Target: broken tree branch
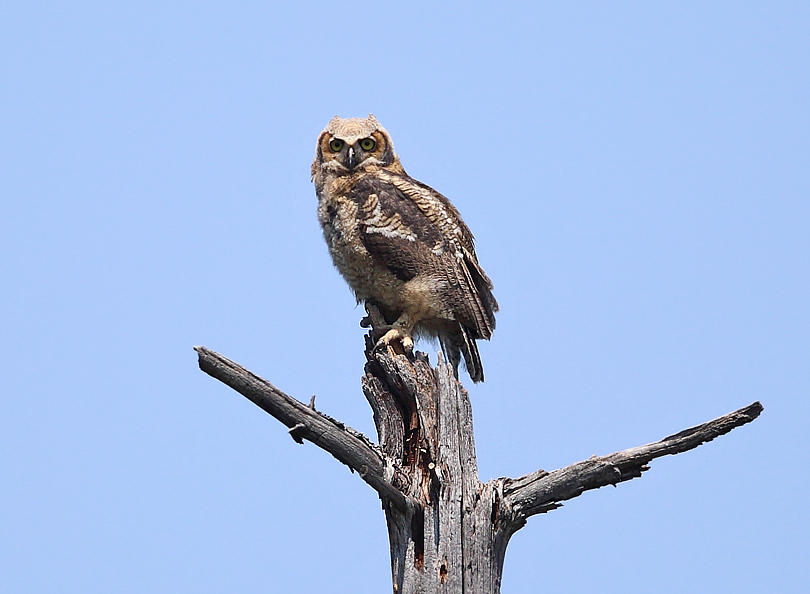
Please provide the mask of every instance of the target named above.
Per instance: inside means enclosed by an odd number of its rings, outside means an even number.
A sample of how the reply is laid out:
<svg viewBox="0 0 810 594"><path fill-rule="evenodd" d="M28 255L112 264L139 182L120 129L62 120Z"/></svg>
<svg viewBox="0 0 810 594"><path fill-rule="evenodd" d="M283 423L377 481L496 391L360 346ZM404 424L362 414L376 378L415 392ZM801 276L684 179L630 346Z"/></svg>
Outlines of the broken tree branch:
<svg viewBox="0 0 810 594"><path fill-rule="evenodd" d="M368 325L374 326L366 339L366 367L361 385L372 408L380 446L340 422L314 409L314 396L307 405L281 392L273 385L226 358L203 347L197 347L200 369L236 390L287 426L291 437L301 444L305 438L328 452L360 475L382 498L388 528L394 591L400 594L454 592L499 593L507 541L531 516L552 510L585 491L639 477L653 458L687 451L754 420L763 410L758 401L737 411L650 444L579 462L551 472L540 470L516 479L500 478L481 483L478 476L469 397L441 356L435 369L422 352L407 356L394 349L375 349L374 337L382 318L376 308L368 308Z"/></svg>
<svg viewBox="0 0 810 594"><path fill-rule="evenodd" d="M201 370L231 387L288 427L293 438L300 443L305 439L325 450L357 473L385 500L402 509L412 509L414 505L395 484L401 472L398 464L383 453L378 447L359 432L284 393L270 383L223 356L199 345L197 351Z"/></svg>
<svg viewBox="0 0 810 594"><path fill-rule="evenodd" d="M561 506L561 502L578 496L587 490L594 489L639 477L648 468L647 464L656 457L680 453L697 447L757 418L764 408L758 401L748 406L697 426L685 430L653 443L628 449L605 456L591 458L551 472L540 470L517 479L504 479L504 503L507 509L511 509L514 520L520 527L532 515L546 512Z"/></svg>

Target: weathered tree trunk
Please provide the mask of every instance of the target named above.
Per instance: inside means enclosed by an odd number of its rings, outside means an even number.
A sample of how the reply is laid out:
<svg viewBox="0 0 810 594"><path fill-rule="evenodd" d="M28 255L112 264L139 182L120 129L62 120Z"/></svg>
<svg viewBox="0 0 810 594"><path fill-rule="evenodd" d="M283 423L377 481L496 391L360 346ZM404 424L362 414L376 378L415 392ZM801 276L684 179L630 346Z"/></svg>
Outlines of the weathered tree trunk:
<svg viewBox="0 0 810 594"><path fill-rule="evenodd" d="M374 444L363 435L315 409L313 399L308 406L276 389L273 385L215 352L197 346L201 369L235 389L289 427L292 438L300 444L305 439L321 447L354 470L378 492L383 503L389 535L393 589L396 594L466 593L471 594L498 594L508 539L533 515L552 510L587 490L639 477L652 459L692 449L756 418L763 408L757 403L650 444L579 462L551 472L540 470L516 479L500 478L481 483L478 476L470 399L450 367L440 358L435 370L422 352L412 356L374 349L370 335L367 339L365 375L362 380L363 391L372 408L380 445Z"/></svg>
<svg viewBox="0 0 810 594"><path fill-rule="evenodd" d="M451 368L441 360L434 371L421 353L412 362L403 356L378 356L368 350L369 360L363 380L363 390L374 412L374 418L383 452L399 462L402 473L400 489L414 503L404 508L384 503L389 535L394 591L401 594L441 592L467 592L486 593L499 591L505 548L515 526L499 517L503 486L501 479L482 484L479 479L473 435L472 411L467 393L454 376Z"/></svg>

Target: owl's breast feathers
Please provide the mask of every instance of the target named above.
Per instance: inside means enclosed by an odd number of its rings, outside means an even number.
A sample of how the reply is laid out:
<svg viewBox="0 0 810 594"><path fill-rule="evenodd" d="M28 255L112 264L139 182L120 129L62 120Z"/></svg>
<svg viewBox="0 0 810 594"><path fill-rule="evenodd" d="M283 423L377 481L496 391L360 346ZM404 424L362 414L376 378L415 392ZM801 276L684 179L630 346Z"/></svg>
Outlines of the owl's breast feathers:
<svg viewBox="0 0 810 594"><path fill-rule="evenodd" d="M494 312L499 308L492 294L492 283L479 265L475 253L472 235L455 208L443 195L405 175L380 170L337 179L320 193L319 213L335 264L361 299L370 298L393 310L413 310L428 330L448 322L459 322L473 338L490 338L495 326Z"/></svg>

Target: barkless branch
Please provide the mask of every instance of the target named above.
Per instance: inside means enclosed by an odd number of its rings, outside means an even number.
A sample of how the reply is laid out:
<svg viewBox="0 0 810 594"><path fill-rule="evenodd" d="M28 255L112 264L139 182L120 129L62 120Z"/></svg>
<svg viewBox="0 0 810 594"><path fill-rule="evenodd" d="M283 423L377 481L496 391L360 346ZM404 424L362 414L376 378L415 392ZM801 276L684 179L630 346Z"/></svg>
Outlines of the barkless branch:
<svg viewBox="0 0 810 594"><path fill-rule="evenodd" d="M640 477L652 459L693 449L757 418L763 409L760 402L649 444L586 460L549 472L539 470L519 478L500 478L481 483L478 474L469 396L442 358L434 369L424 354L406 355L374 347L374 339L368 335L366 352L367 362L362 383L365 396L373 410L379 445L337 420L314 409L314 397L305 405L229 359L204 347L197 347L200 369L234 389L284 424L295 442L311 441L357 472L381 497L388 527L394 591L398 594L473 592L484 594L499 592L505 552L510 536L524 525L528 517L560 507L563 502L590 490ZM369 321L374 322L372 308Z"/></svg>
<svg viewBox="0 0 810 594"><path fill-rule="evenodd" d="M408 507L408 502L401 492L392 483L398 471L397 465L383 454L376 445L359 432L284 393L269 382L257 376L243 367L221 355L199 345L196 349L201 370L229 386L287 426L293 439L300 443L305 439L325 450L355 471L384 498L401 507Z"/></svg>
<svg viewBox="0 0 810 594"><path fill-rule="evenodd" d="M685 430L656 442L620 451L606 456L594 457L551 472L540 470L517 479L506 479L504 486L505 503L511 508L517 519L525 521L529 516L559 507L562 501L577 497L585 491L611 485L638 477L649 468L648 463L654 458L684 452L697 447L757 418L764 408L758 401L748 406L697 426Z"/></svg>

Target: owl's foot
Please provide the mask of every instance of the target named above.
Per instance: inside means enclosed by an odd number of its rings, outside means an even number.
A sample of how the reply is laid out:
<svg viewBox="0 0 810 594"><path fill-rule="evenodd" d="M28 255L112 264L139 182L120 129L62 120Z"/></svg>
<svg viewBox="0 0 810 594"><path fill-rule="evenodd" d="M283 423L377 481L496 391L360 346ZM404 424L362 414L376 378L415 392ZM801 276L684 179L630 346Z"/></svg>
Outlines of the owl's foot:
<svg viewBox="0 0 810 594"><path fill-rule="evenodd" d="M384 347L389 346L392 341L399 340L404 350L409 353L413 352L414 344L411 334L401 327L394 324L377 342L374 349L380 349Z"/></svg>

